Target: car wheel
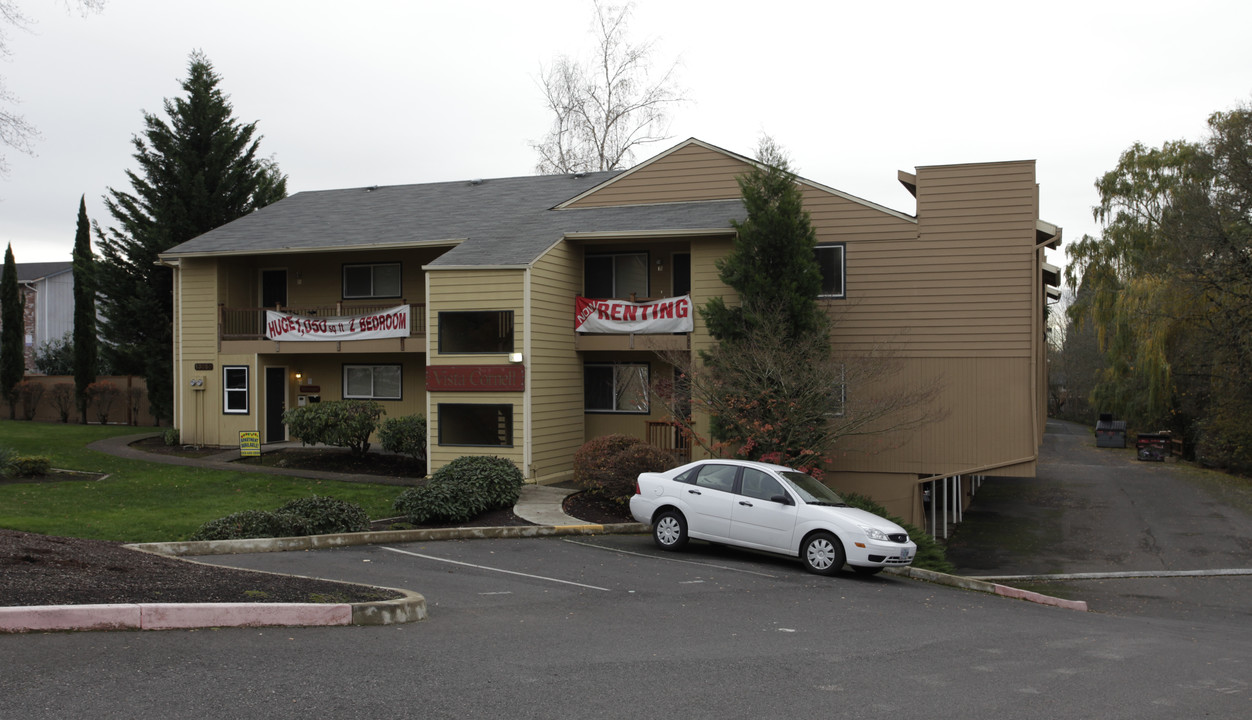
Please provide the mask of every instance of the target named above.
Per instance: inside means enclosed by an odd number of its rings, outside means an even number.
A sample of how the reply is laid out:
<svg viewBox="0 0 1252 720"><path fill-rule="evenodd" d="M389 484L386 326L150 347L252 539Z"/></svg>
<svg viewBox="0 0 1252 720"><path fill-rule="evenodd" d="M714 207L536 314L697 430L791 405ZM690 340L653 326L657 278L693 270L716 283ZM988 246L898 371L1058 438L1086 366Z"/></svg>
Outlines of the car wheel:
<svg viewBox="0 0 1252 720"><path fill-rule="evenodd" d="M809 537L804 543L801 549L801 558L807 570L814 573L824 575L834 575L840 571L845 562L845 554L840 541L834 536L828 533L820 532Z"/></svg>
<svg viewBox="0 0 1252 720"><path fill-rule="evenodd" d="M687 525L684 517L680 512L671 510L662 513L655 518L653 525L653 537L656 544L661 548L667 550L679 550L688 542Z"/></svg>
<svg viewBox="0 0 1252 720"><path fill-rule="evenodd" d="M876 567L858 566L852 566L852 568L858 575L865 576L872 576L881 572L884 568L880 566Z"/></svg>

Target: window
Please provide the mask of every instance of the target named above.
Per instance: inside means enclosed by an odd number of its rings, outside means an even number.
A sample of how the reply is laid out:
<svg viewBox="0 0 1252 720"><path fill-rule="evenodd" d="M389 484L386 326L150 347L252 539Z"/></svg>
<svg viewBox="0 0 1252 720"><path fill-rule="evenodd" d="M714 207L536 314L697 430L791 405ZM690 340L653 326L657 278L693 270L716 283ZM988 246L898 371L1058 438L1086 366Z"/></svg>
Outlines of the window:
<svg viewBox="0 0 1252 720"><path fill-rule="evenodd" d="M513 406L509 404L451 404L441 403L437 405L438 425L438 445L444 445L513 447Z"/></svg>
<svg viewBox="0 0 1252 720"><path fill-rule="evenodd" d="M706 464L700 468L694 482L695 486L727 492L733 492L735 480L739 467L732 465Z"/></svg>
<svg viewBox="0 0 1252 720"><path fill-rule="evenodd" d="M402 398L401 365L343 365L343 398L350 399L398 400Z"/></svg>
<svg viewBox="0 0 1252 720"><path fill-rule="evenodd" d="M586 363L584 367L584 406L586 412L623 413L649 414L649 365L645 363Z"/></svg>
<svg viewBox="0 0 1252 720"><path fill-rule="evenodd" d="M845 296L845 246L842 242L838 244L820 245L814 248L816 258L821 270L822 278L822 288L819 297L841 298Z"/></svg>
<svg viewBox="0 0 1252 720"><path fill-rule="evenodd" d="M223 414L249 414L249 405L248 366L223 366Z"/></svg>
<svg viewBox="0 0 1252 720"><path fill-rule="evenodd" d="M628 298L632 293L638 298L649 297L648 272L648 255L644 253L589 255L585 257L584 268L584 296L594 298Z"/></svg>
<svg viewBox="0 0 1252 720"><path fill-rule="evenodd" d="M401 296L401 263L379 263L377 264L356 264L343 266L343 297L347 299L370 298L397 298Z"/></svg>
<svg viewBox="0 0 1252 720"><path fill-rule="evenodd" d="M514 351L514 334L513 311L473 311L469 312L442 312L438 313L439 333L439 353L444 354L507 353Z"/></svg>
<svg viewBox="0 0 1252 720"><path fill-rule="evenodd" d="M787 497L786 493L779 482L765 472L751 468L743 468L741 480L741 494L756 499L769 501L778 496Z"/></svg>

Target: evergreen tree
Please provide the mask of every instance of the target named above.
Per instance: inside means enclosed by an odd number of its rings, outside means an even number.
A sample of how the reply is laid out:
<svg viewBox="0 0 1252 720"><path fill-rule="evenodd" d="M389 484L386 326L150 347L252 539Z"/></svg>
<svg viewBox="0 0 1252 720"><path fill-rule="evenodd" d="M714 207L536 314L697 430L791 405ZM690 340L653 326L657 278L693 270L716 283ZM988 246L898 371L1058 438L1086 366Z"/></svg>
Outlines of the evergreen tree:
<svg viewBox="0 0 1252 720"><path fill-rule="evenodd" d="M23 380L25 365L23 340L24 332L24 302L18 283L15 259L10 243L5 252L3 271L0 275L0 392L9 406L11 420L16 418L16 385Z"/></svg>
<svg viewBox="0 0 1252 720"><path fill-rule="evenodd" d="M75 381L75 396L81 423L87 423L87 400L86 389L96 378L98 371L98 344L96 322L95 259L90 242L90 228L83 195L80 201L75 242L72 256L74 281L73 370Z"/></svg>
<svg viewBox="0 0 1252 720"><path fill-rule="evenodd" d="M756 167L737 179L747 214L744 222L731 221L737 232L731 252L717 263L721 281L738 292L740 304L731 308L721 297L712 298L701 311L710 334L718 340L733 342L748 338L766 322L783 321L782 333L787 339L826 331L829 320L816 301L821 291L822 275L814 254L816 235L811 225L809 213L803 208L803 196L784 154L770 138L764 138L758 150Z"/></svg>
<svg viewBox="0 0 1252 720"><path fill-rule="evenodd" d="M163 102L168 121L144 112L145 131L132 139L139 170L127 172L133 192L109 189L104 202L117 225L97 234L102 253L97 276L104 317L105 357L117 372L144 374L154 417L161 419L172 416L172 278L170 269L158 265L158 254L286 196L286 178L272 160L257 157L259 141L255 123L241 124L233 116L232 106L218 86L220 78L204 55L196 51L190 58L188 75L181 85L186 96Z"/></svg>

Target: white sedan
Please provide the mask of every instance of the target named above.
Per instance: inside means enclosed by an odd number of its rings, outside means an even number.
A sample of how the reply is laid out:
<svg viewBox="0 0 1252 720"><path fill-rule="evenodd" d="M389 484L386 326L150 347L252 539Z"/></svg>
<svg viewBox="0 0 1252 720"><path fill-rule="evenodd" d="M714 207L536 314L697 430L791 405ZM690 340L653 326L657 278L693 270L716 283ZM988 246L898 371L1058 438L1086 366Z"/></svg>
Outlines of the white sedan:
<svg viewBox="0 0 1252 720"><path fill-rule="evenodd" d="M787 467L757 462L715 459L698 461L661 473L643 473L638 476L635 494L629 502L634 519L652 526L655 543L665 550L679 550L692 538L799 557L810 572L826 575L838 573L846 562L856 573L873 574L886 567L909 566L917 549L901 526L871 513L847 506L834 491L809 475Z"/></svg>

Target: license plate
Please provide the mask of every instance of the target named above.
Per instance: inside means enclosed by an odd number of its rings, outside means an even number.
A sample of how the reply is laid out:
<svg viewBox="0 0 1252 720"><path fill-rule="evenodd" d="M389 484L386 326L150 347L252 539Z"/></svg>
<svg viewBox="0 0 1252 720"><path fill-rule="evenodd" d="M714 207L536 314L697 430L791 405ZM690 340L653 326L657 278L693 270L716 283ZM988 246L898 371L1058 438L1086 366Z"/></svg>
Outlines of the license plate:
<svg viewBox="0 0 1252 720"><path fill-rule="evenodd" d="M900 555L901 560L908 561L910 552L907 548L901 550Z"/></svg>

